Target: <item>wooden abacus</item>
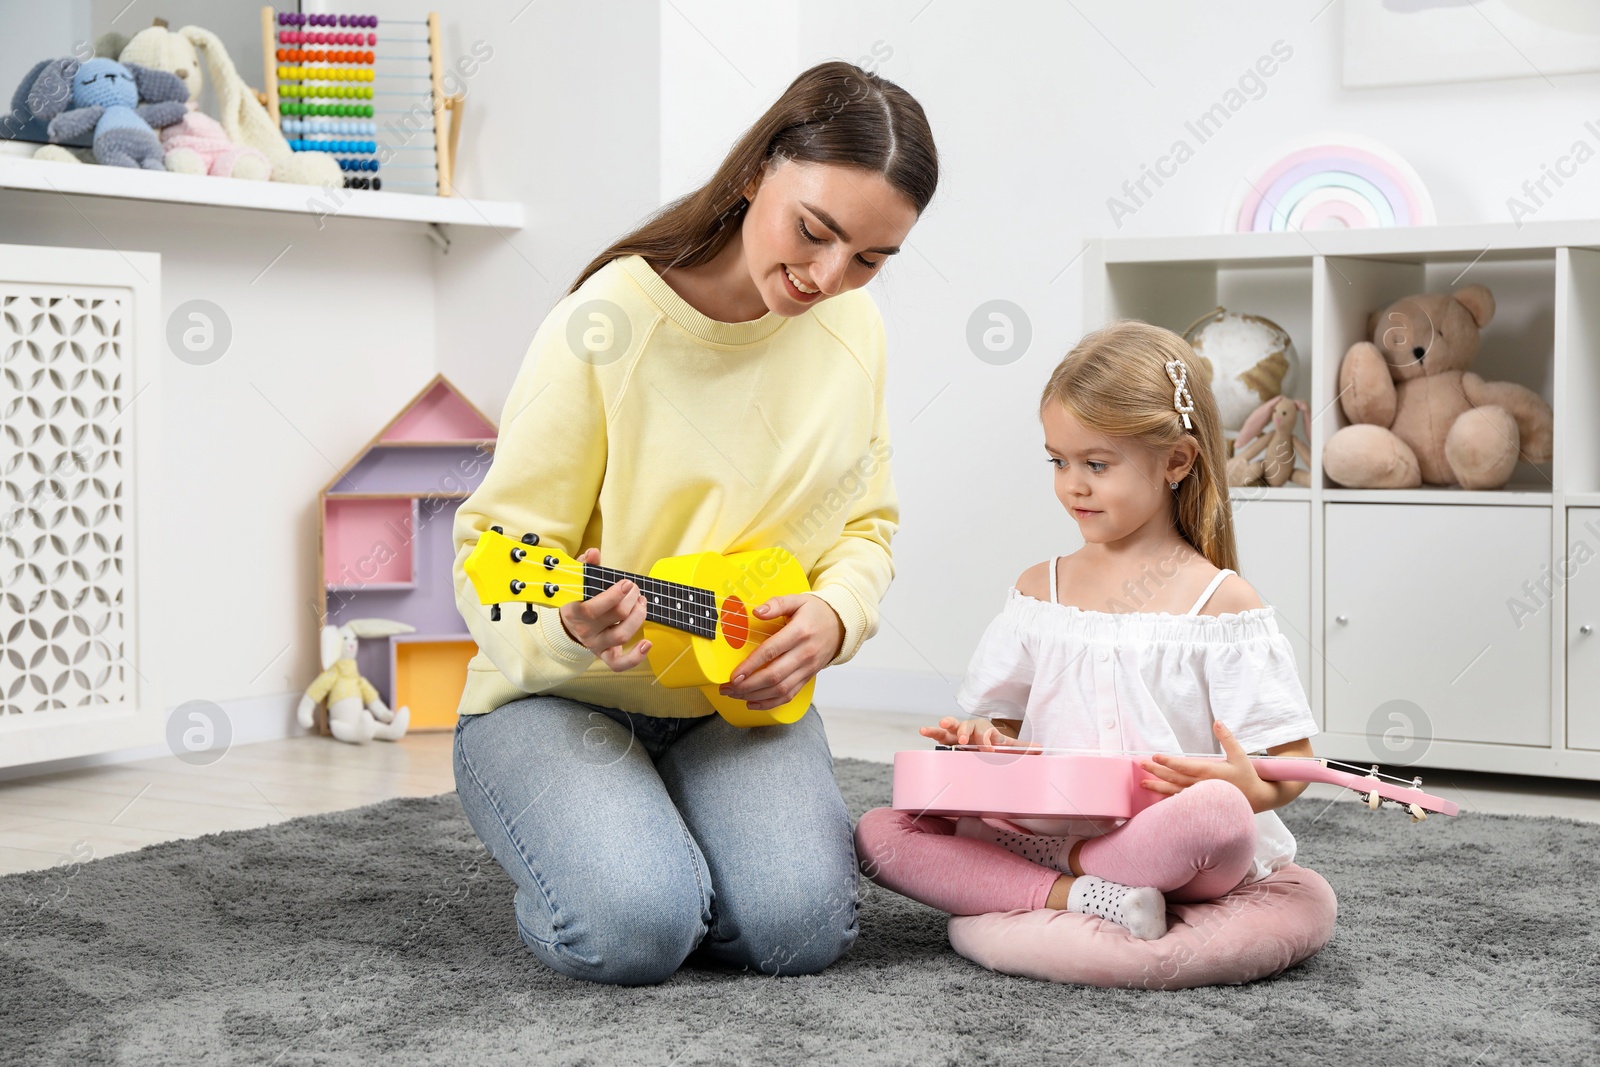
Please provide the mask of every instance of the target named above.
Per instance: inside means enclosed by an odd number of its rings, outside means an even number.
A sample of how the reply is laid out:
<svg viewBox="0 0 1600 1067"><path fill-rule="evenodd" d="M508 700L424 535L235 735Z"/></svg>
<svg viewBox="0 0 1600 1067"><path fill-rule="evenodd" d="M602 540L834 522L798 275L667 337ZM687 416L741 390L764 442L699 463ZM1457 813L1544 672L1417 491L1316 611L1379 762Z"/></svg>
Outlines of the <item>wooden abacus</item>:
<svg viewBox="0 0 1600 1067"><path fill-rule="evenodd" d="M383 48L425 44L425 54L379 49L378 16L278 12L268 5L262 8L266 108L294 150L332 153L345 173L345 188L380 190L386 188L452 196L453 166L465 93L444 93L439 14L430 11L425 21L383 19ZM377 115L428 116L433 143L379 145ZM404 100L410 93L404 88L388 89L388 83L426 80L426 103L420 107L381 106L375 102L379 83L384 83L385 104L392 95ZM380 165L384 171L433 171L433 180L378 176ZM403 121L387 126L407 139L416 132ZM417 73L412 65L427 63L427 73ZM421 37L413 27L426 27Z"/></svg>

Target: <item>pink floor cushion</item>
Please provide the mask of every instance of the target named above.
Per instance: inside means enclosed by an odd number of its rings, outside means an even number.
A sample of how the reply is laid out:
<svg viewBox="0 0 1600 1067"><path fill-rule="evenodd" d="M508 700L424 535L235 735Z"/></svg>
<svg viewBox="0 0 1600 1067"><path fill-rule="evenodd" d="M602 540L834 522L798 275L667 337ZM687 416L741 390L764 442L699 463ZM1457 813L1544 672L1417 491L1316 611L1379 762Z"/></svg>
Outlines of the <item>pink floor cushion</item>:
<svg viewBox="0 0 1600 1067"><path fill-rule="evenodd" d="M1218 984L1238 984L1277 974L1319 952L1331 939L1337 908L1335 896L1327 882L1316 872L1292 864L1211 902L1168 905L1168 933L1156 940L1135 939L1119 925L1092 916L1051 909L1009 911L949 918L949 940L958 954L995 971L1063 983L1113 987L1175 989Z"/></svg>

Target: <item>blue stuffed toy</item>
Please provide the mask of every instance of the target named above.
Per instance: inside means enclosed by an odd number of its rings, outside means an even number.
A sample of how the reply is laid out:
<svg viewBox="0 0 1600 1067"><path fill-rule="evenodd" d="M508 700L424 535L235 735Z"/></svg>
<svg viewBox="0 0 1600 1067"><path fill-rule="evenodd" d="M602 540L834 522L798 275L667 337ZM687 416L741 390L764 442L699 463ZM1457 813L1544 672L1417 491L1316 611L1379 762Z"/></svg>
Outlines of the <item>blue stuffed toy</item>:
<svg viewBox="0 0 1600 1067"><path fill-rule="evenodd" d="M104 165L164 170L164 147L152 127L164 127L184 119L189 90L176 75L131 64L125 65L108 58L94 58L80 64L76 59L61 59L48 64L38 73L28 94L28 105L36 117L48 122L48 136L58 144L93 129L93 156Z"/></svg>

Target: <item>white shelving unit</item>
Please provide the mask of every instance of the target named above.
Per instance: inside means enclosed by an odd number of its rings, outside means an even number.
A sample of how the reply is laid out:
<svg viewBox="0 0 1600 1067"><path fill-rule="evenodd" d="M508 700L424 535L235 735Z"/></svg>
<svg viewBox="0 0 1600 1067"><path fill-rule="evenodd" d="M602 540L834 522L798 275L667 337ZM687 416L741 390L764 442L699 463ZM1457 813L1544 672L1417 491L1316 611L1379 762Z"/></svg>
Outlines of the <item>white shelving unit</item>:
<svg viewBox="0 0 1600 1067"><path fill-rule="evenodd" d="M1085 251L1085 330L1116 318L1137 318L1178 331L1217 305L1268 316L1290 332L1302 363L1292 394L1310 403L1312 485L1308 488L1232 490L1243 573L1276 611L1296 650L1306 691L1323 732L1313 742L1319 754L1354 762L1600 779L1600 415L1600 219L1451 227L1093 239ZM1320 470L1323 443L1347 421L1336 401L1338 364L1351 344L1366 338L1367 314L1413 292L1447 291L1474 282L1490 287L1498 303L1473 370L1490 379L1518 382L1544 397L1554 410L1554 457L1547 465L1520 464L1507 488L1490 492L1434 487L1405 490L1354 490L1333 485Z"/></svg>
<svg viewBox="0 0 1600 1067"><path fill-rule="evenodd" d="M432 225L456 225L519 231L524 225L524 209L521 203L353 190L333 189L277 182L247 181L115 167L0 157L0 189L53 193L339 218L381 220Z"/></svg>

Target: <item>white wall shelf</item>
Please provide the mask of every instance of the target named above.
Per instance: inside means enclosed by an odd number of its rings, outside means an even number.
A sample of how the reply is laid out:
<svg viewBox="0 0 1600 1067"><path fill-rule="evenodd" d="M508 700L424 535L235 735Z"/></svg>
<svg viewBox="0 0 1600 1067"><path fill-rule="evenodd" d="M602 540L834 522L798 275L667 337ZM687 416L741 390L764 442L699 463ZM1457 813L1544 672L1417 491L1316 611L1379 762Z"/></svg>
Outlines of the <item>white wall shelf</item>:
<svg viewBox="0 0 1600 1067"><path fill-rule="evenodd" d="M1118 318L1141 319L1179 332L1218 305L1271 318L1290 332L1301 362L1290 392L1311 409L1311 484L1304 489L1231 489L1242 572L1275 609L1295 652L1320 733L1313 744L1320 755L1367 763L1600 779L1600 565L1584 562L1600 551L1600 219L1513 224L1092 239L1084 250L1084 329ZM1368 339L1367 315L1412 292L1445 292L1474 282L1489 286L1498 304L1473 369L1488 379L1518 382L1543 397L1554 411L1554 456L1544 464L1519 463L1506 487L1488 492L1432 486L1401 490L1350 489L1333 484L1322 472L1323 445L1347 421L1337 402L1339 363L1353 342Z"/></svg>
<svg viewBox="0 0 1600 1067"><path fill-rule="evenodd" d="M517 230L524 226L525 212L521 203L355 190L333 189L276 182L247 181L85 164L76 164L0 157L0 189L91 196L133 201L158 202L220 208L421 224L443 224Z"/></svg>

